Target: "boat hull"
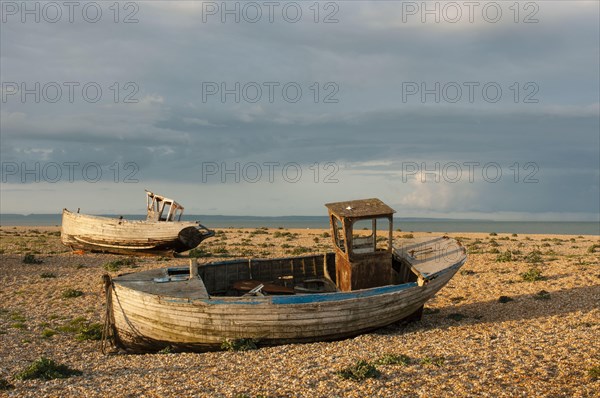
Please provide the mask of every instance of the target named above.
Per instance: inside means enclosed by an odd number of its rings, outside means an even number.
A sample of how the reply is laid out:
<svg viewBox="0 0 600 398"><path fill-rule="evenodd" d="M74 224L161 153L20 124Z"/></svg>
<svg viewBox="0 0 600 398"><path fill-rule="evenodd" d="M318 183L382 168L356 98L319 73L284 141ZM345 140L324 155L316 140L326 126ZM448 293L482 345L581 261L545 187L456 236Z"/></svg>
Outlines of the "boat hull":
<svg viewBox="0 0 600 398"><path fill-rule="evenodd" d="M166 254L185 251L194 248L207 237L213 235L201 230L196 222L165 222L136 220L135 221L73 213L65 209L62 216L61 239L62 243L74 250L78 249L95 252L144 255Z"/></svg>
<svg viewBox="0 0 600 398"><path fill-rule="evenodd" d="M351 337L389 325L407 318L414 314L450 280L466 259L462 259L425 282L413 282L347 292L296 295L292 296L180 298L148 293L114 282L111 298L112 312L116 341L121 347L133 352L156 351L168 346L173 350L190 351L218 350L225 339L254 339L261 345L271 345L336 340Z"/></svg>

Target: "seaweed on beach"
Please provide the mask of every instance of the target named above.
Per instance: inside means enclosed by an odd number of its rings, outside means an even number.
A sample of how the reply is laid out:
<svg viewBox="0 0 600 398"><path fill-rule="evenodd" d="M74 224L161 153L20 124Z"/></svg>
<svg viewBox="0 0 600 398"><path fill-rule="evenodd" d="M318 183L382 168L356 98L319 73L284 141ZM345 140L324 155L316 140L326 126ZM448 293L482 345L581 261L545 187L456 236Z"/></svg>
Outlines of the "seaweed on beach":
<svg viewBox="0 0 600 398"><path fill-rule="evenodd" d="M33 362L24 370L16 375L15 378L21 380L29 380L34 379L49 380L61 378L67 378L73 376L77 376L82 374L82 372L64 365L57 363L53 360L45 357L41 357Z"/></svg>

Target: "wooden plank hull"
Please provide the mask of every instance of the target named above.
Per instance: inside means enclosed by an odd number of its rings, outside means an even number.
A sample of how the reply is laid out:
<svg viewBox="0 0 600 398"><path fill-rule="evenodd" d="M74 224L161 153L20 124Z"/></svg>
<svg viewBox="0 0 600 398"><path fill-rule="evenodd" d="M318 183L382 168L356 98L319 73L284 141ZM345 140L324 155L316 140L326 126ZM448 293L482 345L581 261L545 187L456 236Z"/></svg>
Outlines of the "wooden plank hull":
<svg viewBox="0 0 600 398"><path fill-rule="evenodd" d="M165 222L137 220L127 220L74 213L64 209L62 218L61 239L62 243L74 249L79 249L97 252L144 255L172 253L185 251L194 248L206 237L198 228L198 222Z"/></svg>
<svg viewBox="0 0 600 398"><path fill-rule="evenodd" d="M117 341L122 347L135 352L153 351L169 346L176 350L195 351L216 350L227 339L255 339L262 345L268 345L335 340L350 337L392 324L408 317L416 312L449 281L466 260L466 255L427 281L404 283L348 292L256 297L188 297L154 294L136 289L134 283L119 283L118 278L113 283L111 303Z"/></svg>

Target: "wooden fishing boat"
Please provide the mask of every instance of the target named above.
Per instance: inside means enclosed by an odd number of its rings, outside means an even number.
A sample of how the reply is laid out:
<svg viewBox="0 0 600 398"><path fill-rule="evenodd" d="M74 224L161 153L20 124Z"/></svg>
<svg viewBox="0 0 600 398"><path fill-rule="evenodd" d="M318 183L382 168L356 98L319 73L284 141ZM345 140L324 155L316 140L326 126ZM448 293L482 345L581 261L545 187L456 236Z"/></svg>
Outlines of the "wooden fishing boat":
<svg viewBox="0 0 600 398"><path fill-rule="evenodd" d="M214 231L208 229L197 222L184 222L180 220L185 208L172 199L147 191L147 216L145 220L127 220L122 217L114 218L82 214L64 209L62 217L61 242L72 249L121 254L152 255L162 255L189 250L196 247L205 239L214 235Z"/></svg>
<svg viewBox="0 0 600 398"><path fill-rule="evenodd" d="M334 340L361 334L406 319L419 319L425 302L443 287L466 261L466 251L457 241L446 237L432 237L399 241L392 245L393 210L377 199L326 204L330 215L334 252L315 255L269 259L239 259L198 265L192 259L189 267L172 267L122 275L112 279L105 275L107 306L105 330L116 346L135 352L155 351L166 347L183 351L217 350L225 340L252 339L260 345L267 345ZM366 223L372 227L366 231L359 228Z"/></svg>

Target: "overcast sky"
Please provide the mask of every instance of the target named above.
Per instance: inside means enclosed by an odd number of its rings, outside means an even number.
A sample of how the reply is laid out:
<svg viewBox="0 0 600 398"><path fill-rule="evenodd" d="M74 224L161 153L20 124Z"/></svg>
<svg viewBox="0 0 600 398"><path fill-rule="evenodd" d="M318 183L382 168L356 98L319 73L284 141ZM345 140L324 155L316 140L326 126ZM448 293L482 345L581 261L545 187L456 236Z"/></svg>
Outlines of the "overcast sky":
<svg viewBox="0 0 600 398"><path fill-rule="evenodd" d="M64 207L95 213L142 213L145 188L175 198L194 214L269 215L322 215L325 202L378 197L396 209L398 216L453 217L522 220L599 220L600 209L599 2L583 1L494 2L429 2L425 11L421 2L382 1L306 2L120 2L77 2L70 8L61 3L30 2L26 11L20 2L2 1L2 21L0 30L2 213L58 213Z"/></svg>

